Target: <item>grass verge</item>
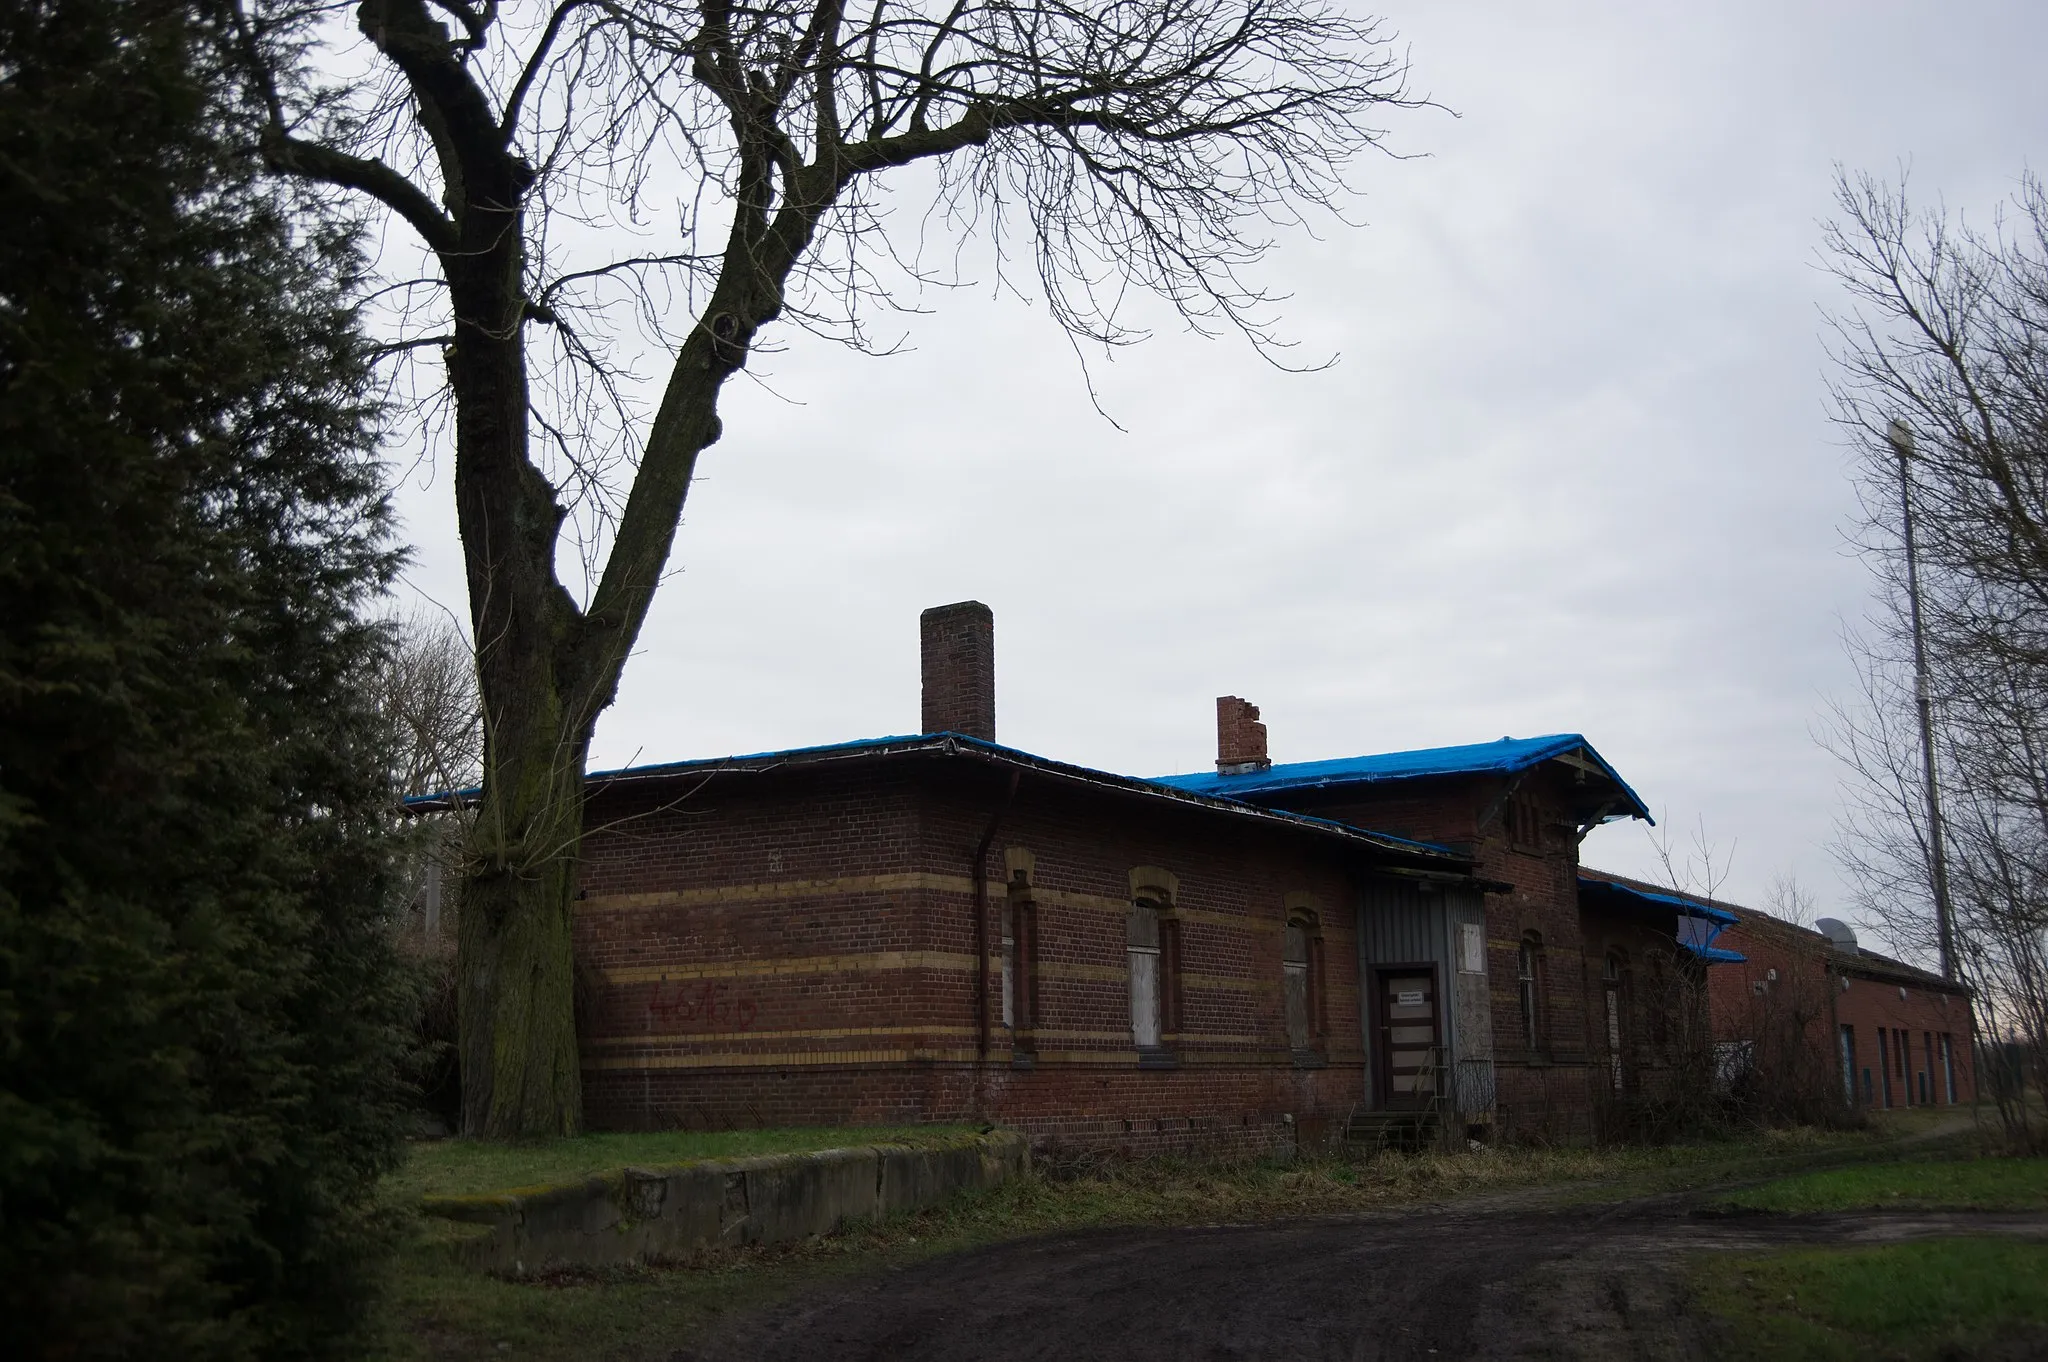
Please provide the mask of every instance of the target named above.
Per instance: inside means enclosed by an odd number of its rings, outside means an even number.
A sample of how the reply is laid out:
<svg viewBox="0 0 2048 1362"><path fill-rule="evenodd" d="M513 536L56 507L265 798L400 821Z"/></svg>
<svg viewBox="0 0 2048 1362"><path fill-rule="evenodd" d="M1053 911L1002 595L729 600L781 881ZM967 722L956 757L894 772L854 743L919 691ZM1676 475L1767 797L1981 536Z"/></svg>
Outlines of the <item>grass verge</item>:
<svg viewBox="0 0 2048 1362"><path fill-rule="evenodd" d="M573 1138L506 1144L458 1139L417 1142L410 1148L405 1166L385 1183L386 1194L409 1202L425 1195L453 1195L506 1190L571 1181L628 1166L658 1166L707 1159L799 1152L881 1143L925 1144L952 1139L979 1128L967 1125L924 1125L920 1126L782 1128L709 1132L684 1131L585 1135Z"/></svg>
<svg viewBox="0 0 2048 1362"><path fill-rule="evenodd" d="M1797 1250L1750 1256L1719 1256L1698 1261L1692 1274L1696 1301L1724 1325L1718 1355L1736 1359L1771 1359L1775 1362L1847 1362L1851 1359L1945 1359L1979 1357L2040 1357L2048 1346L2048 1245L1993 1238L1954 1238L1869 1248Z"/></svg>
<svg viewBox="0 0 2048 1362"><path fill-rule="evenodd" d="M1867 1136L1783 1131L1745 1141L1654 1148L1486 1150L1459 1154L1382 1155L1365 1163L1325 1160L1221 1166L1161 1160L1047 1167L987 1192L960 1196L940 1207L795 1245L719 1253L692 1265L616 1270L513 1283L456 1266L446 1244L454 1228L423 1223L397 1262L391 1293L386 1357L408 1361L518 1358L544 1362L649 1362L668 1358L717 1319L847 1275L880 1271L1033 1234L1109 1227L1231 1223L1387 1209L1471 1196L1630 1196L1713 1183L1771 1161L1835 1155L1876 1144Z"/></svg>
<svg viewBox="0 0 2048 1362"><path fill-rule="evenodd" d="M1722 1204L1749 1210L1790 1213L1875 1209L1946 1210L2048 1210L2048 1159L1992 1158L1969 1160L1919 1160L1866 1165L1802 1174L1731 1193Z"/></svg>

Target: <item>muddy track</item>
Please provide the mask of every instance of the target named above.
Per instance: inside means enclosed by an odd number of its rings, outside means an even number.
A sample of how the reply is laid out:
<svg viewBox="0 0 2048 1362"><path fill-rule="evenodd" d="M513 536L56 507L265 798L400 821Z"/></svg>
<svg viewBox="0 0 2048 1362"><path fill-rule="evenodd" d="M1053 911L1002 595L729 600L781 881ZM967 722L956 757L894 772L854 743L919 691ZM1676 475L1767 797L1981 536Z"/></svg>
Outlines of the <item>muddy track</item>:
<svg viewBox="0 0 2048 1362"><path fill-rule="evenodd" d="M895 1270L735 1320L675 1357L677 1362L737 1362L741 1359L931 1360L1118 1359L1313 1359L1330 1362L1376 1362L1380 1359L1703 1358L1714 1352L1709 1325L1688 1313L1680 1276L1682 1256L1700 1250L1884 1242L1970 1232L2048 1238L2048 1215L1883 1213L1788 1217L1696 1215L1670 1197L1591 1208L1515 1211L1466 1207L1253 1225L1095 1231L1025 1240Z"/></svg>

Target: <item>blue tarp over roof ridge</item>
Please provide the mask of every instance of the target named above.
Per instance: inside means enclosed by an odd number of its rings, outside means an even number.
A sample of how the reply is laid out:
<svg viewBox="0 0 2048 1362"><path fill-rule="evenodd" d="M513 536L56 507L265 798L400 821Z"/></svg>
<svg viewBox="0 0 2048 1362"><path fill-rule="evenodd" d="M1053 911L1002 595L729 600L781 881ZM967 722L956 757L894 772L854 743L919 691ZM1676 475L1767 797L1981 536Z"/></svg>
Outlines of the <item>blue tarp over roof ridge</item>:
<svg viewBox="0 0 2048 1362"><path fill-rule="evenodd" d="M1577 751L1615 783L1629 805L1627 813L1653 822L1644 802L1580 734L1555 734L1526 739L1504 738L1496 742L1367 755L1320 761L1283 764L1239 775L1199 773L1154 778L1156 782L1197 793L1240 799L1265 795L1447 775L1510 774Z"/></svg>

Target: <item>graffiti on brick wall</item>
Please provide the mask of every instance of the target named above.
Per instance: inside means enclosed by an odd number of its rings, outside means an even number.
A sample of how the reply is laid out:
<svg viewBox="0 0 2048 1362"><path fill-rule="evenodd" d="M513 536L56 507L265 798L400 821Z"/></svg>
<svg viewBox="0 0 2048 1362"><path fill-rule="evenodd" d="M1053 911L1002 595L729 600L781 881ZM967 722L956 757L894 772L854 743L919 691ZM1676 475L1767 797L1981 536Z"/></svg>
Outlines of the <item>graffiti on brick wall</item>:
<svg viewBox="0 0 2048 1362"><path fill-rule="evenodd" d="M671 1030L696 1029L707 1031L750 1030L758 1014L758 1004L751 995L735 992L730 984L719 982L705 982L700 984L666 983L657 984L647 1006L651 1022Z"/></svg>

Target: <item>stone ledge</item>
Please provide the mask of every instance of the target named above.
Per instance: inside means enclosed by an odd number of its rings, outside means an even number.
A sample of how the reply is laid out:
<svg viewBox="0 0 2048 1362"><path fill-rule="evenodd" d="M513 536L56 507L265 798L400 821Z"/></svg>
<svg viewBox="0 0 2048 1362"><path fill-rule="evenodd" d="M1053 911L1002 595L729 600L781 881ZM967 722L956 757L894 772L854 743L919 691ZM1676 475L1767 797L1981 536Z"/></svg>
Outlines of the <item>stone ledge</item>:
<svg viewBox="0 0 2048 1362"><path fill-rule="evenodd" d="M594 1267L679 1260L719 1247L778 1243L835 1231L851 1221L925 1208L958 1191L991 1188L1029 1168L1029 1143L1020 1132L997 1130L924 1146L886 1144L653 1167L629 1167L572 1183L470 1195L425 1197L420 1210L428 1215L485 1228L456 1242L455 1251L466 1264L483 1270L520 1275L571 1267Z"/></svg>

